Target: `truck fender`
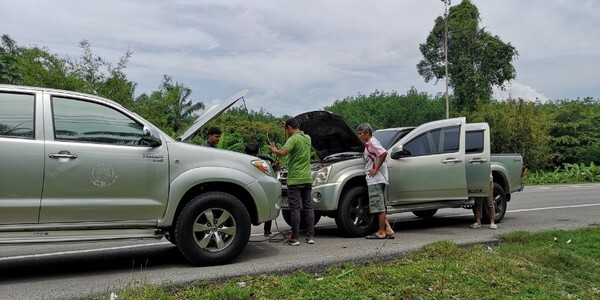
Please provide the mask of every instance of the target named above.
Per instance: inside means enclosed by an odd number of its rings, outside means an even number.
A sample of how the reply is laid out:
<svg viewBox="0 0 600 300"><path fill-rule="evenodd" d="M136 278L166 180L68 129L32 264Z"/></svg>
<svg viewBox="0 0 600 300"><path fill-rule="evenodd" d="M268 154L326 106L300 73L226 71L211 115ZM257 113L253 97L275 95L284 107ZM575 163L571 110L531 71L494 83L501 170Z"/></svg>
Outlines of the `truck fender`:
<svg viewBox="0 0 600 300"><path fill-rule="evenodd" d="M255 180L247 174L235 169L219 167L203 167L186 171L172 181L170 185L168 203L162 219L158 223L159 227L169 227L173 222L178 208L186 193L192 189L202 184L213 183L227 183L235 185L243 189L255 199L266 199L264 191L251 187L258 187ZM228 192L227 189L221 192Z"/></svg>

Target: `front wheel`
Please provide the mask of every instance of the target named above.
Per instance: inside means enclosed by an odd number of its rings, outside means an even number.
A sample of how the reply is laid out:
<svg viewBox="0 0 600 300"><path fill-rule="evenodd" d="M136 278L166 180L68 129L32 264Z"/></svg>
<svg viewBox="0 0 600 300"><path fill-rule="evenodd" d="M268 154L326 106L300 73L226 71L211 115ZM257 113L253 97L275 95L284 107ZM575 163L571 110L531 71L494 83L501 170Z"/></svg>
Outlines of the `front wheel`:
<svg viewBox="0 0 600 300"><path fill-rule="evenodd" d="M209 192L196 197L186 204L179 215L175 227L175 240L180 251L187 260L196 265L210 265L227 263L239 256L249 241L251 224L250 218L244 205L235 197L229 194L221 192Z"/></svg>
<svg viewBox="0 0 600 300"><path fill-rule="evenodd" d="M337 216L336 216L335 221L337 226L345 235L352 236L365 236L374 232L378 226L377 214L371 214L369 211L369 202L367 188L363 186L356 186L349 189L341 198L338 204Z"/></svg>
<svg viewBox="0 0 600 300"><path fill-rule="evenodd" d="M495 223L501 222L505 215L507 208L507 200L505 192L501 185L497 183L494 183L493 191L493 195L495 212ZM482 212L482 222L486 224L490 222L488 215L488 210L487 206L484 201Z"/></svg>

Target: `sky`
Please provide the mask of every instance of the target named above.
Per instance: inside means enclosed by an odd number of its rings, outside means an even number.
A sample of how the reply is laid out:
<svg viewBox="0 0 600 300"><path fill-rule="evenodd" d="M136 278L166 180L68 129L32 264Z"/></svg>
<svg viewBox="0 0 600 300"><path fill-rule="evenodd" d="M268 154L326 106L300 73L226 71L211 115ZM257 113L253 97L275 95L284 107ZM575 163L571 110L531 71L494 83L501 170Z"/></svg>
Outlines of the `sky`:
<svg viewBox="0 0 600 300"><path fill-rule="evenodd" d="M416 65L422 58L418 45L424 43L437 17L444 14L445 4L439 0L388 0L366 1L350 0L302 1L264 0L168 0L0 0L0 34L8 34L22 47L44 46L50 53L77 60L81 54L80 42L85 39L90 43L92 52L115 65L128 50L134 52L125 70L129 80L137 83L136 95L157 91L165 75L193 90L190 100L204 102L208 107L244 89L249 89L245 101L248 108L257 111L261 109L276 116L291 115L324 108L343 98L370 94L376 91L405 93L413 87L431 95L444 94L445 81L426 83L417 71ZM600 98L600 25L600 0L471 0L480 11L480 25L488 32L513 45L519 53L514 65L518 75L501 91L494 92L495 99L518 98L540 101L585 98ZM458 5L460 0L453 0L451 5Z"/></svg>

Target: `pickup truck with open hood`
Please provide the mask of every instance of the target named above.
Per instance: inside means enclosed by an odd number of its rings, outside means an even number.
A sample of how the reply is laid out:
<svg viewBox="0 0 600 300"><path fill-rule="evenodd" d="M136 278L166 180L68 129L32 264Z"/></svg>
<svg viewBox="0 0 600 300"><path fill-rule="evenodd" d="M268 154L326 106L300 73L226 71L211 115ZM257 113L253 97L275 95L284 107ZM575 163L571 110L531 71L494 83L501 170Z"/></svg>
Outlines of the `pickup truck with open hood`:
<svg viewBox="0 0 600 300"><path fill-rule="evenodd" d="M178 247L183 256L196 265L222 264L233 260L243 251L249 240L252 224L256 225L278 217L281 198L281 185L269 164L258 158L235 152L185 143L205 124L244 96L247 91L242 91L206 110L186 132L175 139L116 102L103 98L85 94L52 89L6 85L0 85L0 231L0 244L20 243L79 242L121 239L166 238Z"/></svg>
<svg viewBox="0 0 600 300"><path fill-rule="evenodd" d="M466 118L454 118L430 122L417 127L392 128L375 131L374 135L388 151L387 162L389 178L387 213L411 212L420 217L432 217L440 208L472 208L475 197L487 197L489 188L490 169L493 175L496 222L501 222L512 193L523 189L524 170L522 157L518 154L491 155L488 123L466 123ZM320 159L312 163L313 179L312 198L314 205L316 222L323 216L334 218L339 229L346 235L355 236L365 235L373 232L377 226L376 216L369 213L367 191L362 153L364 146L357 136L354 130L342 116L325 111L313 111L296 116L300 124L300 129L311 136L313 148ZM289 223L289 206L284 196L282 203L282 216ZM284 185L286 175L284 170L278 175Z"/></svg>

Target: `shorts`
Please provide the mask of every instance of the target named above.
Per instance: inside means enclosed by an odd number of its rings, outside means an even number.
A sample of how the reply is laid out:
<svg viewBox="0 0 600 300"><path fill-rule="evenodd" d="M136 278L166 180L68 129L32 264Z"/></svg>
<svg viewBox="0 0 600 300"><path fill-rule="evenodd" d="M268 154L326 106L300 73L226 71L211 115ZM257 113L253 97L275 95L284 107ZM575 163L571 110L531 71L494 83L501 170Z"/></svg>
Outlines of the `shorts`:
<svg viewBox="0 0 600 300"><path fill-rule="evenodd" d="M385 184L381 183L377 183L379 184L368 185L369 207L370 213L377 213L386 212L385 193L384 194L385 188Z"/></svg>

